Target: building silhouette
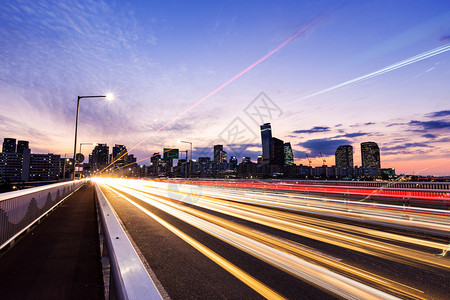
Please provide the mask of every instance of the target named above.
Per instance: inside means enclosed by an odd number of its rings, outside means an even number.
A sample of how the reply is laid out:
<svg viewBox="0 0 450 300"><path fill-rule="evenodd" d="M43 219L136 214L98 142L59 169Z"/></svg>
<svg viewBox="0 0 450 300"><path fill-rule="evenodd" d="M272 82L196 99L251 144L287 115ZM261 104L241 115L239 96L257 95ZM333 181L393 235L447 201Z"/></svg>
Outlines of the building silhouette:
<svg viewBox="0 0 450 300"><path fill-rule="evenodd" d="M361 144L361 151L362 167L365 169L373 168L375 169L379 169L381 168L380 155L380 150L376 142L364 142L362 143Z"/></svg>
<svg viewBox="0 0 450 300"><path fill-rule="evenodd" d="M3 146L2 151L4 153L16 153L16 139L12 138L4 138Z"/></svg>
<svg viewBox="0 0 450 300"><path fill-rule="evenodd" d="M294 164L294 157L292 148L290 142L286 142L285 144L284 142L284 165L289 166L295 165Z"/></svg>
<svg viewBox="0 0 450 300"><path fill-rule="evenodd" d="M114 165L118 166L122 166L126 164L127 160L127 155L124 155L127 151L126 147L123 145L115 144L115 146L113 147L111 163L115 160ZM120 156L120 160L119 158Z"/></svg>
<svg viewBox="0 0 450 300"><path fill-rule="evenodd" d="M353 168L353 147L350 145L340 145L335 152L335 163L336 167L345 168Z"/></svg>
<svg viewBox="0 0 450 300"><path fill-rule="evenodd" d="M103 167L108 165L109 147L105 144L97 144L94 148L89 158L89 163L94 171L100 170Z"/></svg>
<svg viewBox="0 0 450 300"><path fill-rule="evenodd" d="M281 166L284 166L285 153L284 150L284 142L278 138L272 137L271 146L272 150L271 153L272 155L270 160L270 164Z"/></svg>
<svg viewBox="0 0 450 300"><path fill-rule="evenodd" d="M272 141L272 132L270 123L266 123L260 126L261 131L262 147L262 154L263 158L262 160L262 164L265 165L271 164L271 158L273 157L272 150L273 152Z"/></svg>
<svg viewBox="0 0 450 300"><path fill-rule="evenodd" d="M17 153L24 153L25 149L29 149L29 142L27 141L23 141L19 140L17 144Z"/></svg>

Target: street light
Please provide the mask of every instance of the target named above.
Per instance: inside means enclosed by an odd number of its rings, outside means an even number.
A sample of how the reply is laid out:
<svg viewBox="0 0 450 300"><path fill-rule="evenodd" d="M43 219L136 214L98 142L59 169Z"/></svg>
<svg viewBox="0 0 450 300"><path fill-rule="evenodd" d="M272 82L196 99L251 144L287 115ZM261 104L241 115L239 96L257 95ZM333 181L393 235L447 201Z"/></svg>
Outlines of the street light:
<svg viewBox="0 0 450 300"><path fill-rule="evenodd" d="M192 163L192 142L184 141L180 141L180 143L186 143L190 144L190 155L189 170L189 178L190 178L192 174L191 174L192 172L191 171L192 165L191 167Z"/></svg>
<svg viewBox="0 0 450 300"><path fill-rule="evenodd" d="M76 153L77 139L77 135L78 121L79 111L80 99L87 98L106 98L107 100L111 100L113 99L113 95L111 94L106 94L108 95L90 96L78 96L77 101L76 121L75 129L74 148L74 152L73 157L74 163L73 180L75 180L76 179L75 174L75 169L77 164L76 161Z"/></svg>

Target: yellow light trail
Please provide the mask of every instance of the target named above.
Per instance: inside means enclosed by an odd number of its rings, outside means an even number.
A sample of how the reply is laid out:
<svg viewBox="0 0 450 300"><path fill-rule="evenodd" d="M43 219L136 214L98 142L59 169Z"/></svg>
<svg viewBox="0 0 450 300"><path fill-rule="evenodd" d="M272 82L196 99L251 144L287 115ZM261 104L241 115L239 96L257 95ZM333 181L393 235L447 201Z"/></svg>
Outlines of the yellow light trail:
<svg viewBox="0 0 450 300"><path fill-rule="evenodd" d="M314 261L324 266L340 271L353 278L369 281L388 289L400 295L406 296L417 299L424 299L419 295L424 292L416 289L376 275L349 265L331 260L326 256L305 249L305 246L284 239L276 238L270 235L254 231L253 229L198 210L182 205L175 203L169 198L142 191L147 195L154 196L152 198L165 204L218 225L222 227L250 238L263 243L269 246L289 253L293 253L301 257L305 257ZM242 249L251 255L253 252ZM267 263L272 263L268 259ZM221 238L220 235L215 237ZM291 274L296 276L296 273Z"/></svg>
<svg viewBox="0 0 450 300"><path fill-rule="evenodd" d="M313 264L307 262L278 249L248 238L217 225L168 206L148 196L142 197L141 193L125 187L110 182L111 185L122 190L131 195L149 203L177 217L235 246L244 251L249 253L294 275L313 284L326 289L331 292L346 298L357 296L361 298L389 298L390 296L386 294L333 272ZM386 284L388 290L392 290L392 284ZM420 296L413 296L419 299ZM408 294L413 297L410 293L411 289ZM397 286L402 286L398 283Z"/></svg>
<svg viewBox="0 0 450 300"><path fill-rule="evenodd" d="M119 192L107 186L110 190L120 196L165 227L172 232L203 254L250 287L264 297L268 299L285 299L285 298L253 277L225 259L213 251L189 236L183 232L146 209Z"/></svg>

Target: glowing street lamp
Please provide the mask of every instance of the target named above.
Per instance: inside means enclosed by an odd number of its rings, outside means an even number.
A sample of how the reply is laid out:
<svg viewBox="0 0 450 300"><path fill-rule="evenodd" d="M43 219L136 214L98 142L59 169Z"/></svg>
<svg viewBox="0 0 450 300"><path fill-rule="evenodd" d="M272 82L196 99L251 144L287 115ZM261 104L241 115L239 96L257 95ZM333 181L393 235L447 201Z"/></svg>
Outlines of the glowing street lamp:
<svg viewBox="0 0 450 300"><path fill-rule="evenodd" d="M114 98L113 94L105 94L107 95L91 96L78 96L77 101L76 121L75 130L74 148L74 152L73 157L74 163L73 180L77 179L76 178L75 176L76 172L75 170L77 166L76 157L77 137L77 132L79 115L79 111L80 99L87 98L106 98L107 100L111 100Z"/></svg>

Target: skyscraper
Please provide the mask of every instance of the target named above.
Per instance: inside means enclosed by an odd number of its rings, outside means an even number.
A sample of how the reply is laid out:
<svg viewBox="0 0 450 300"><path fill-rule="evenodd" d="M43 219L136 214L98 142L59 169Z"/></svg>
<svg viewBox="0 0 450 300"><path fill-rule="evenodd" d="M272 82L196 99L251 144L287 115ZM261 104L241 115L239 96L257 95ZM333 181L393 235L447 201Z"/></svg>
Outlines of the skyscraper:
<svg viewBox="0 0 450 300"><path fill-rule="evenodd" d="M353 168L353 147L350 145L340 145L335 152L335 161L336 167L346 167Z"/></svg>
<svg viewBox="0 0 450 300"><path fill-rule="evenodd" d="M3 147L2 152L5 153L16 153L16 139L10 138L4 138Z"/></svg>
<svg viewBox="0 0 450 300"><path fill-rule="evenodd" d="M286 142L285 144L284 142L284 164L289 166L294 165L294 157L292 148L290 142Z"/></svg>
<svg viewBox="0 0 450 300"><path fill-rule="evenodd" d="M376 142L364 142L362 143L361 144L361 149L362 167L365 168L375 168L379 169L381 168L380 155L380 150Z"/></svg>
<svg viewBox="0 0 450 300"><path fill-rule="evenodd" d="M118 165L125 165L127 160L127 155L124 155L122 158L121 156L125 153L127 152L126 146L122 145L115 144L112 151L112 161L110 162L116 161L114 160L119 159L113 164ZM117 158L119 158L120 156L120 159Z"/></svg>
<svg viewBox="0 0 450 300"><path fill-rule="evenodd" d="M263 166L271 163L271 157L273 157L272 150L273 152L272 141L272 134L271 127L270 123L266 123L260 126L261 130L262 146L262 154L263 158L262 162Z"/></svg>
<svg viewBox="0 0 450 300"><path fill-rule="evenodd" d="M89 162L95 171L97 166L104 166L108 165L109 147L105 144L97 144L93 150L91 156L89 157L93 160Z"/></svg>
<svg viewBox="0 0 450 300"><path fill-rule="evenodd" d="M214 162L220 162L221 158L221 153L223 150L223 145L214 145Z"/></svg>
<svg viewBox="0 0 450 300"><path fill-rule="evenodd" d="M27 141L23 141L19 140L17 144L17 153L23 153L24 151L24 149L28 149L29 147L29 142Z"/></svg>
<svg viewBox="0 0 450 300"><path fill-rule="evenodd" d="M272 144L271 142L272 149L271 154L272 152L272 156L270 160L270 164L272 164L282 166L284 165L285 154L284 151L284 142L278 138L272 137Z"/></svg>

